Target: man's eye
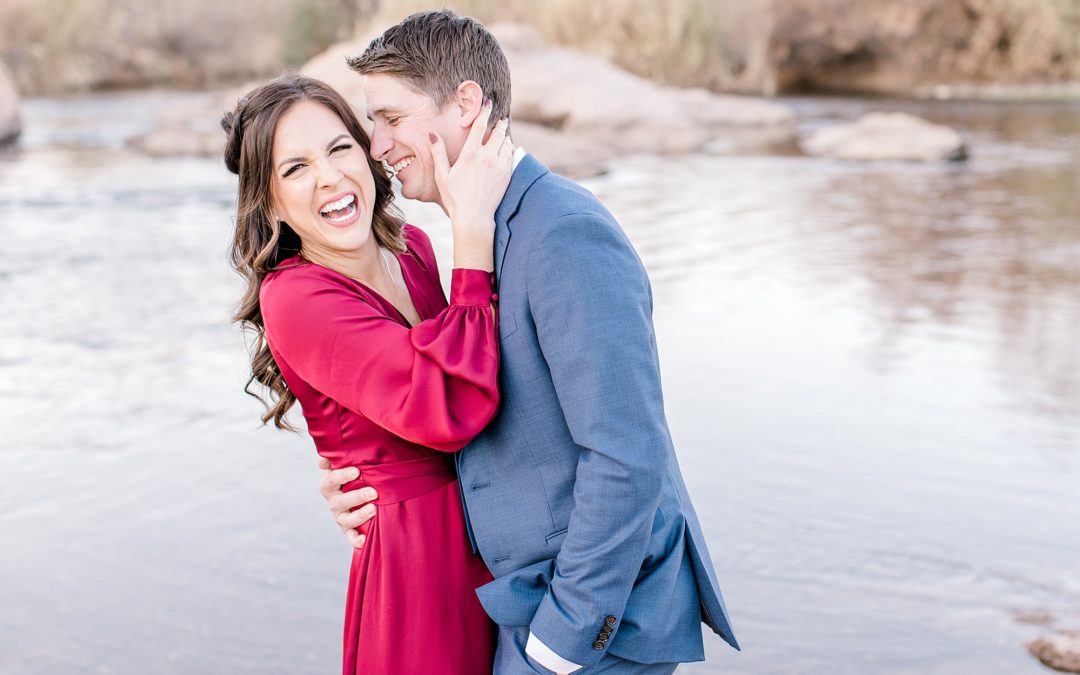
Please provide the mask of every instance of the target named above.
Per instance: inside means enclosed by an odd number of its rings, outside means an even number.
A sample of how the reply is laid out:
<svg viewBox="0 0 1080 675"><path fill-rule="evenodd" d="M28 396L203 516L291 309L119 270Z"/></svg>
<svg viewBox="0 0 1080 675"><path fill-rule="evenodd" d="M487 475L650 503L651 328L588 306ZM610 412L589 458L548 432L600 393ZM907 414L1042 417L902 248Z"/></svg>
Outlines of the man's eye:
<svg viewBox="0 0 1080 675"><path fill-rule="evenodd" d="M387 118L387 123L391 126L396 126L398 122L399 122L401 118L399 117L389 117L391 118Z"/></svg>
<svg viewBox="0 0 1080 675"><path fill-rule="evenodd" d="M303 164L294 164L288 168L285 172L282 177L287 178L293 174L298 170L304 166Z"/></svg>

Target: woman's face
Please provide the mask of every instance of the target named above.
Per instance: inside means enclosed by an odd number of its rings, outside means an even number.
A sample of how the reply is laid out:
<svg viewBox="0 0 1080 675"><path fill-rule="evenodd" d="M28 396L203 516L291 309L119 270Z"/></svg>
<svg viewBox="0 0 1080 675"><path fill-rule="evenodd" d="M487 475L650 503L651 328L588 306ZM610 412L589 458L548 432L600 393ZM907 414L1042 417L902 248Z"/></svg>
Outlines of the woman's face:
<svg viewBox="0 0 1080 675"><path fill-rule="evenodd" d="M359 250L371 241L372 208L375 202L376 189L364 148L353 138L338 115L325 105L311 101L299 101L281 116L276 129L272 149L273 175L271 190L274 209L279 220L286 222L300 238L305 253L332 258Z"/></svg>

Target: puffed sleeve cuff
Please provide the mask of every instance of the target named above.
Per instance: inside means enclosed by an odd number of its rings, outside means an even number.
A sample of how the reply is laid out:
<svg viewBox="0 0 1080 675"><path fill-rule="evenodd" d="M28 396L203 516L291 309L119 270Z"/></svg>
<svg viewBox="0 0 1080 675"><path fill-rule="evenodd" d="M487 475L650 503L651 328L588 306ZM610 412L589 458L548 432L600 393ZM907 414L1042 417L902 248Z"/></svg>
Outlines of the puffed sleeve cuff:
<svg viewBox="0 0 1080 675"><path fill-rule="evenodd" d="M452 272L450 296L450 304L462 306L488 306L492 301L497 300L494 290L495 277L493 273L478 269L454 268Z"/></svg>

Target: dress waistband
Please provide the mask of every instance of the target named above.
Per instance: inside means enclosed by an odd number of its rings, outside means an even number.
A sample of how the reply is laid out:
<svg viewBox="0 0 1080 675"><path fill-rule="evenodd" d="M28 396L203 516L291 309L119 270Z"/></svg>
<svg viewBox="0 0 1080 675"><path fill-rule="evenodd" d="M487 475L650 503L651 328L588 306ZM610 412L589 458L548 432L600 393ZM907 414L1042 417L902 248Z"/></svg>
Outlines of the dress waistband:
<svg viewBox="0 0 1080 675"><path fill-rule="evenodd" d="M453 455L449 453L440 453L435 455L397 462L376 464L360 467L361 474L359 478L342 487L346 490L357 489L366 485L373 487L378 493L377 505L391 504L411 499L445 486L456 479Z"/></svg>

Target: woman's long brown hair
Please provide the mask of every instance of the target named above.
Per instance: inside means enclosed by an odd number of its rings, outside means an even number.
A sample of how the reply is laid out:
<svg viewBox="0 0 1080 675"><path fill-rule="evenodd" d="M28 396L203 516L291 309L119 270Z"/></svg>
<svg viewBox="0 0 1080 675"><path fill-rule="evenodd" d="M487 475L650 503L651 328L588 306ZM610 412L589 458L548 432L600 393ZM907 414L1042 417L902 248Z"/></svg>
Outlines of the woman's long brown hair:
<svg viewBox="0 0 1080 675"><path fill-rule="evenodd" d="M300 252L300 239L288 225L272 217L272 150L275 131L282 115L299 101L311 101L322 104L338 115L349 132L365 151L376 188L372 219L372 231L378 244L395 251L405 251L402 229L403 221L394 206L391 182L383 167L370 156L370 140L352 109L340 94L321 81L295 74L286 74L250 92L239 100L234 110L223 115L221 124L227 135L224 157L227 169L239 177L235 232L230 253L232 265L246 282L246 288L233 320L241 323L254 336L250 344L251 374L244 390L264 403L268 409L262 417L264 425L272 419L277 428L294 430L284 417L296 400L273 357L267 343L258 292L264 278L284 260ZM269 391L269 402L251 388L256 381Z"/></svg>

